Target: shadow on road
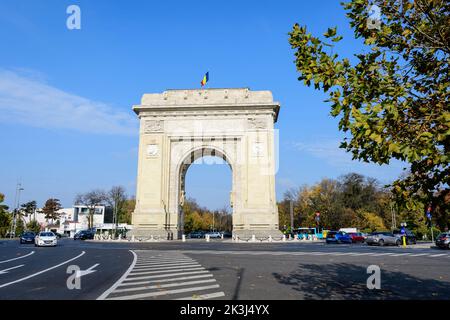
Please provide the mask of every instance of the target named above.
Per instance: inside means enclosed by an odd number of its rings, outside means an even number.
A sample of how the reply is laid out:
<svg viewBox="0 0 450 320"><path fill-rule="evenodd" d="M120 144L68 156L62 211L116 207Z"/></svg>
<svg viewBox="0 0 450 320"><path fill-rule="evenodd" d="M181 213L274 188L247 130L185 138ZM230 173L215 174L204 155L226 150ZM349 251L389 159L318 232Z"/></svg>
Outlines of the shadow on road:
<svg viewBox="0 0 450 320"><path fill-rule="evenodd" d="M278 273L272 274L279 283L292 287L292 290L299 291L304 299L336 299L340 300L345 299L361 300L400 299L448 299L450 296L450 283L446 282L429 279L422 279L400 272L393 272L381 269L381 289L377 290L369 290L366 285L367 278L371 275L367 273L366 268L350 264L344 263L340 264L319 265L315 264L300 264L297 270L287 275Z"/></svg>

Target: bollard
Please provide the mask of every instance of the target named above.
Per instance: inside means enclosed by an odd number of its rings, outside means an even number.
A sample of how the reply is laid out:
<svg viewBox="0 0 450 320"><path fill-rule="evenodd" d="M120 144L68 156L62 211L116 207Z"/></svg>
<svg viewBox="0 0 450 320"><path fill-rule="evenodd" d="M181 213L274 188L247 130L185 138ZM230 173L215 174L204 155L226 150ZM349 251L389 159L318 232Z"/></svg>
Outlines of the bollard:
<svg viewBox="0 0 450 320"><path fill-rule="evenodd" d="M271 235L269 235L269 242L273 242L271 241L273 240Z"/></svg>
<svg viewBox="0 0 450 320"><path fill-rule="evenodd" d="M225 239L224 238L223 232L221 235L221 240Z"/></svg>
<svg viewBox="0 0 450 320"><path fill-rule="evenodd" d="M251 242L256 242L256 238L255 235L252 235Z"/></svg>
<svg viewBox="0 0 450 320"><path fill-rule="evenodd" d="M186 237L184 233L182 236L182 242L186 242Z"/></svg>
<svg viewBox="0 0 450 320"><path fill-rule="evenodd" d="M286 240L286 235L283 235L283 237L282 241L285 242Z"/></svg>
<svg viewBox="0 0 450 320"><path fill-rule="evenodd" d="M131 240L133 242L135 242L135 237L136 236L132 235Z"/></svg>
<svg viewBox="0 0 450 320"><path fill-rule="evenodd" d="M406 236L401 237L403 238L403 248L406 248Z"/></svg>
<svg viewBox="0 0 450 320"><path fill-rule="evenodd" d="M210 241L210 237L211 236L207 235L204 237L206 238L206 242L209 242Z"/></svg>

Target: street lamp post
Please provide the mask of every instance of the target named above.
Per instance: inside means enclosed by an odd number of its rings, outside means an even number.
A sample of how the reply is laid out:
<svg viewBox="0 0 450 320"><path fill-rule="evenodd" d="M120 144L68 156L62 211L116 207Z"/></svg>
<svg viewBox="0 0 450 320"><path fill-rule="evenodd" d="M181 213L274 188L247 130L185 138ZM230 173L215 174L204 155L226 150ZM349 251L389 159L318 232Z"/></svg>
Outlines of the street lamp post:
<svg viewBox="0 0 450 320"><path fill-rule="evenodd" d="M21 183L17 183L16 190L14 207L13 216L13 223L11 228L10 237L11 239L13 236L13 231L15 237L16 225L17 216L16 218L20 201L20 194L24 189L23 187L22 189Z"/></svg>

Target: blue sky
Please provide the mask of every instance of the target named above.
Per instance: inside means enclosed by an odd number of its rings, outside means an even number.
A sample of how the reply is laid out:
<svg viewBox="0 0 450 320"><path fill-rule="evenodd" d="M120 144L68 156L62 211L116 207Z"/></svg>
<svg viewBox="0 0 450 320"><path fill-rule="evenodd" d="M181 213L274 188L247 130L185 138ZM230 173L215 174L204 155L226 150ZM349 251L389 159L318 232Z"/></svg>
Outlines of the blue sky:
<svg viewBox="0 0 450 320"><path fill-rule="evenodd" d="M40 206L49 197L59 198L64 206L71 206L76 194L96 188L108 189L114 185L123 185L130 195L134 195L137 166L138 124L130 106L138 104L143 93L161 92L167 89L198 88L204 72L210 71L209 88L248 87L252 90L272 90L274 98L282 105L277 125L279 132L279 170L277 176L277 194L279 199L288 188L314 183L325 177L336 177L352 171L375 177L386 184L401 173L403 164L395 163L383 167L351 161L351 156L338 148L342 134L337 129L337 120L332 118L323 94L298 82L293 53L288 43L288 33L296 21L316 34L322 34L330 26L336 26L345 39L333 50L347 56L362 48L361 42L354 39L339 1L227 1L193 2L189 1L105 0L86 1L44 0L1 0L0 5L0 38L2 42L0 53L0 192L5 193L7 204L12 205L17 181L21 181L24 188L20 201L37 200ZM232 175L227 165L198 165L190 168L187 174L187 195L197 199L200 204L215 209L228 204ZM81 8L81 30L68 30L66 8L74 3Z"/></svg>

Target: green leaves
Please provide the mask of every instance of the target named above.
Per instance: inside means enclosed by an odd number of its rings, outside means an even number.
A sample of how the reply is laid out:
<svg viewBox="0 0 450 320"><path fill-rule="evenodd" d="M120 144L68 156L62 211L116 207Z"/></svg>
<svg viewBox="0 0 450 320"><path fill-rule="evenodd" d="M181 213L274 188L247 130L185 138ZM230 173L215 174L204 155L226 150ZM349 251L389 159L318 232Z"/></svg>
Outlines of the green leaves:
<svg viewBox="0 0 450 320"><path fill-rule="evenodd" d="M382 10L382 26L379 30L367 28L367 0L353 0L344 5L356 38L362 38L370 50L361 48L360 53L355 52L356 62L351 65L350 60L329 52L329 44L307 32L307 28L295 25L288 40L295 51L297 69L304 84L329 93L327 101L331 103L331 116L340 117L339 130L351 133L351 139L343 145L356 159L378 163L388 163L392 158L410 163L410 173L394 184L402 189L396 192L399 201L411 203L419 201L437 203L450 210L450 167L449 163L450 145L450 18L450 7L446 1L438 0L427 3L425 15L422 1L417 5L408 2L392 0L374 1ZM335 43L342 39L335 27L327 29L323 36Z"/></svg>

